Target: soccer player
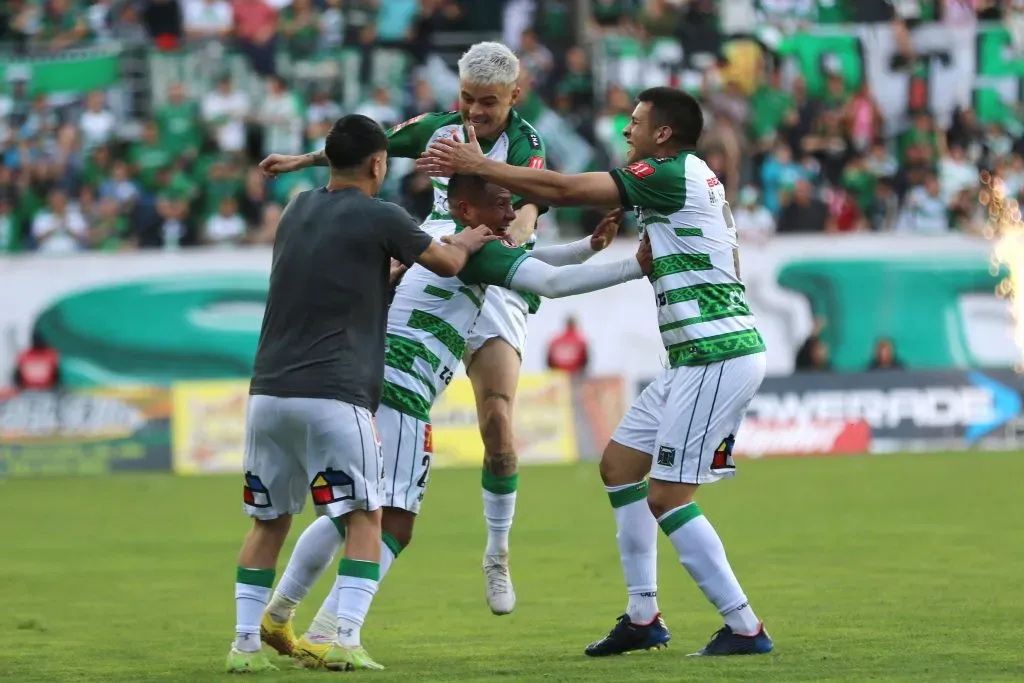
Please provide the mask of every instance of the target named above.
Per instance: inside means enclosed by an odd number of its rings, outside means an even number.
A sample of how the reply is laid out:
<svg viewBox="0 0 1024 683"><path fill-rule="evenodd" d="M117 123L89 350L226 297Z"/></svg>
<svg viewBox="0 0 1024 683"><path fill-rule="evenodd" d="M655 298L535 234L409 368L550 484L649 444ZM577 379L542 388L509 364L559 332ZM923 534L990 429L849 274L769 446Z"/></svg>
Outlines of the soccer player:
<svg viewBox="0 0 1024 683"><path fill-rule="evenodd" d="M261 652L260 621L271 592L277 559L294 515L302 512L308 488L317 507L348 540L333 592L339 627L322 659L331 669L380 668L361 647L360 630L379 582L383 458L373 416L381 397L385 350L384 332L391 258L407 265L415 263L449 277L463 268L468 256L495 238L486 227L462 231L443 244L434 241L399 207L374 199L387 170L386 134L372 119L353 115L336 121L325 142L332 175L328 186L299 194L284 211L275 240L268 296L256 357L246 420L244 510L254 520L238 558L235 593L237 614L236 637L225 663L228 672L254 672L275 669Z"/></svg>
<svg viewBox="0 0 1024 683"><path fill-rule="evenodd" d="M432 454L430 408L452 379L466 347L467 337L492 286L510 287L548 297L562 297L603 288L641 277L643 268L650 265L649 245L643 242L636 257L609 264L582 264L588 257L604 248L616 234L620 215L617 210L606 217L591 236L567 245L527 250L506 241L495 242L472 257L456 278L443 278L419 266L410 269L400 283L389 312L383 395L377 418L384 449L384 485L380 573L381 580L400 553L409 545L428 481ZM281 653L290 653L311 668L317 668L336 630L334 596L328 596L306 635L295 643L290 621L295 608L331 560L341 541L328 519L319 518L302 534L262 622L267 642ZM450 210L460 232L463 225L484 224L503 235L513 216L511 193L476 176L453 175L449 183Z"/></svg>
<svg viewBox="0 0 1024 683"><path fill-rule="evenodd" d="M564 175L545 170L516 168L484 158L470 129L468 143L438 139L417 166L431 175L472 172L522 195L550 205L565 204L633 207L654 254L652 281L668 367L631 405L601 457L600 471L615 514L618 544L629 596L627 610L608 635L585 649L593 657L665 645L671 637L661 618L656 599L657 526L668 536L684 567L724 619L724 625L698 654L713 655L767 653L774 645L750 605L728 561L721 540L694 500L699 486L734 476L733 443L744 413L765 373L764 344L746 299L740 273L735 225L721 182L694 151L704 125L700 103L681 90L659 87L642 92L624 133L629 148L628 165L606 173Z"/></svg>
<svg viewBox="0 0 1024 683"><path fill-rule="evenodd" d="M513 612L516 597L509 574L509 535L514 516L518 483L518 464L512 432L512 412L527 330L527 315L536 311L541 301L535 295L495 288L487 295L480 316L467 337L466 369L474 390L479 426L484 448L482 480L483 511L488 532L483 561L488 606L497 616ZM545 168L545 147L536 130L513 109L519 94L519 60L507 46L492 41L475 44L459 59L460 111L422 114L389 130L389 155L415 159L436 139L464 134L464 124L472 124L488 159L523 167ZM454 233L456 227L449 210L446 177L436 177L434 181L434 209L422 228L437 237ZM513 198L516 216L510 227L510 237L517 244L531 244L538 215L547 209L517 196ZM322 152L301 156L270 155L260 166L271 175L327 163Z"/></svg>

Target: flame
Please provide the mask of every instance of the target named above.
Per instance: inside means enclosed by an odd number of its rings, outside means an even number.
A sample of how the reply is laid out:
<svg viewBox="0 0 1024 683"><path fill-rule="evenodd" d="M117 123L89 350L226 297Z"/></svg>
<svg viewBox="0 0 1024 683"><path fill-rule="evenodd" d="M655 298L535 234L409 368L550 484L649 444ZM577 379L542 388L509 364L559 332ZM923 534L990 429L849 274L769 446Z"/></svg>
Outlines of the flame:
<svg viewBox="0 0 1024 683"><path fill-rule="evenodd" d="M1021 209L1015 198L1006 196L1003 180L984 172L981 176L982 190L979 195L979 200L988 210L988 219L984 237L995 241L991 258L992 274L998 276L1005 266L1006 274L996 286L996 295L1008 301L1014 321L1014 342L1024 355L1024 223L1021 219ZM1017 372L1024 372L1024 361L1017 365Z"/></svg>

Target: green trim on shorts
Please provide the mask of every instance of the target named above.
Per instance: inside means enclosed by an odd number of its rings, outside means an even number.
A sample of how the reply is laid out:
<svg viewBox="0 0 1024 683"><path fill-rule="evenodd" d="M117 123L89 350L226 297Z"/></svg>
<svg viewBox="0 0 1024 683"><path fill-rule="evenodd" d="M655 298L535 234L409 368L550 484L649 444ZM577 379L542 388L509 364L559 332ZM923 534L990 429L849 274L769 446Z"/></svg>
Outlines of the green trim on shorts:
<svg viewBox="0 0 1024 683"><path fill-rule="evenodd" d="M236 570L236 582L248 585L256 586L271 589L273 585L276 573L275 569L254 569L238 566Z"/></svg>
<svg viewBox="0 0 1024 683"><path fill-rule="evenodd" d="M668 513L659 520L659 525L666 536L670 536L676 531L692 520L702 515L701 511L695 502L691 502Z"/></svg>

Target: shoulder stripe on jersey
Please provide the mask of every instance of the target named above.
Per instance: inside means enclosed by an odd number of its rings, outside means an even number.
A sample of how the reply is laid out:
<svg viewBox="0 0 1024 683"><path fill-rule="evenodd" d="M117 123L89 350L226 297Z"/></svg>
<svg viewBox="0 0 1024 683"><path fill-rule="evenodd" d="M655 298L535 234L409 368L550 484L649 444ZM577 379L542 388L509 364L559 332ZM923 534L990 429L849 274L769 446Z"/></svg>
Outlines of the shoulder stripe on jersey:
<svg viewBox="0 0 1024 683"><path fill-rule="evenodd" d="M423 398L406 388L385 381L382 388L381 403L401 413L411 416L424 422L430 422L430 412L431 404Z"/></svg>
<svg viewBox="0 0 1024 683"><path fill-rule="evenodd" d="M419 341L395 334L386 334L387 349L386 358L391 358L395 363L387 363L398 370L411 371L415 358L421 358L436 372L441 364L441 359L429 349L426 345Z"/></svg>
<svg viewBox="0 0 1024 683"><path fill-rule="evenodd" d="M433 285L427 285L424 290L425 293L442 299L449 300L454 296L454 293L440 288Z"/></svg>
<svg viewBox="0 0 1024 683"><path fill-rule="evenodd" d="M482 308L483 304L483 300L479 297L476 294L473 290L466 286L462 286L459 288L459 292L465 295L478 309Z"/></svg>
<svg viewBox="0 0 1024 683"><path fill-rule="evenodd" d="M667 256L655 258L653 262L653 268L651 278L652 283L663 277L684 272L714 270L709 254L673 254Z"/></svg>
<svg viewBox="0 0 1024 683"><path fill-rule="evenodd" d="M453 326L438 317L420 310L413 310L408 323L409 327L427 332L440 341L456 359L461 359L465 350L466 341Z"/></svg>
<svg viewBox="0 0 1024 683"><path fill-rule="evenodd" d="M690 301L696 302L699 315L663 325L659 328L662 333L685 326L727 318L752 315L745 297L745 287L741 284L702 284L670 290L659 295L659 305L667 306Z"/></svg>
<svg viewBox="0 0 1024 683"><path fill-rule="evenodd" d="M524 253L515 261L509 269L504 282L504 288L511 288L511 283L518 269L525 260L530 257L529 253Z"/></svg>
<svg viewBox="0 0 1024 683"><path fill-rule="evenodd" d="M765 351L763 339L756 329L749 329L693 340L670 346L666 348L670 367L707 365L712 363Z"/></svg>

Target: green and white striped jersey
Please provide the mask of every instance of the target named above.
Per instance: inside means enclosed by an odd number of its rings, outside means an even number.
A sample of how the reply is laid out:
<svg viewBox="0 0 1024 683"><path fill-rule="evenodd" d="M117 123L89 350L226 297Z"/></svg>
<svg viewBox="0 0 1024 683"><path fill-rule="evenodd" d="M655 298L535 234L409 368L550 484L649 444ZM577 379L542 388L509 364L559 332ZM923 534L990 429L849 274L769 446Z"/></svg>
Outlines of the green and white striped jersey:
<svg viewBox="0 0 1024 683"><path fill-rule="evenodd" d="M390 307L387 328L384 382L381 403L391 408L428 423L431 406L452 380L465 351L466 339L480 313L488 284L508 287L520 264L529 257L529 252L509 242L495 241L487 244L469 259L457 277L443 278L416 264L404 275Z"/></svg>
<svg viewBox="0 0 1024 683"><path fill-rule="evenodd" d="M387 132L389 156L417 159L436 139L451 137L457 133L463 141L467 138L460 113L456 111L436 113L426 113L395 126ZM488 158L521 167L546 168L546 150L542 139L535 129L513 109L506 129L495 141L479 140L482 149ZM433 210L423 228L433 236L438 237L455 233L455 224L450 215L447 194L448 178L432 178L434 197ZM534 295L520 293L526 302L530 312L534 313L539 308L540 298ZM525 202L520 196L513 196L513 206L518 209ZM533 239L527 247L532 249Z"/></svg>
<svg viewBox="0 0 1024 683"><path fill-rule="evenodd" d="M648 158L612 171L624 207L634 207L641 232L649 235L654 258L653 271L650 278L656 294L660 331L670 367L703 365L731 358L764 351L765 347L748 304L739 271L737 235L730 207L722 184L705 162L693 153L685 152L671 158Z"/></svg>

